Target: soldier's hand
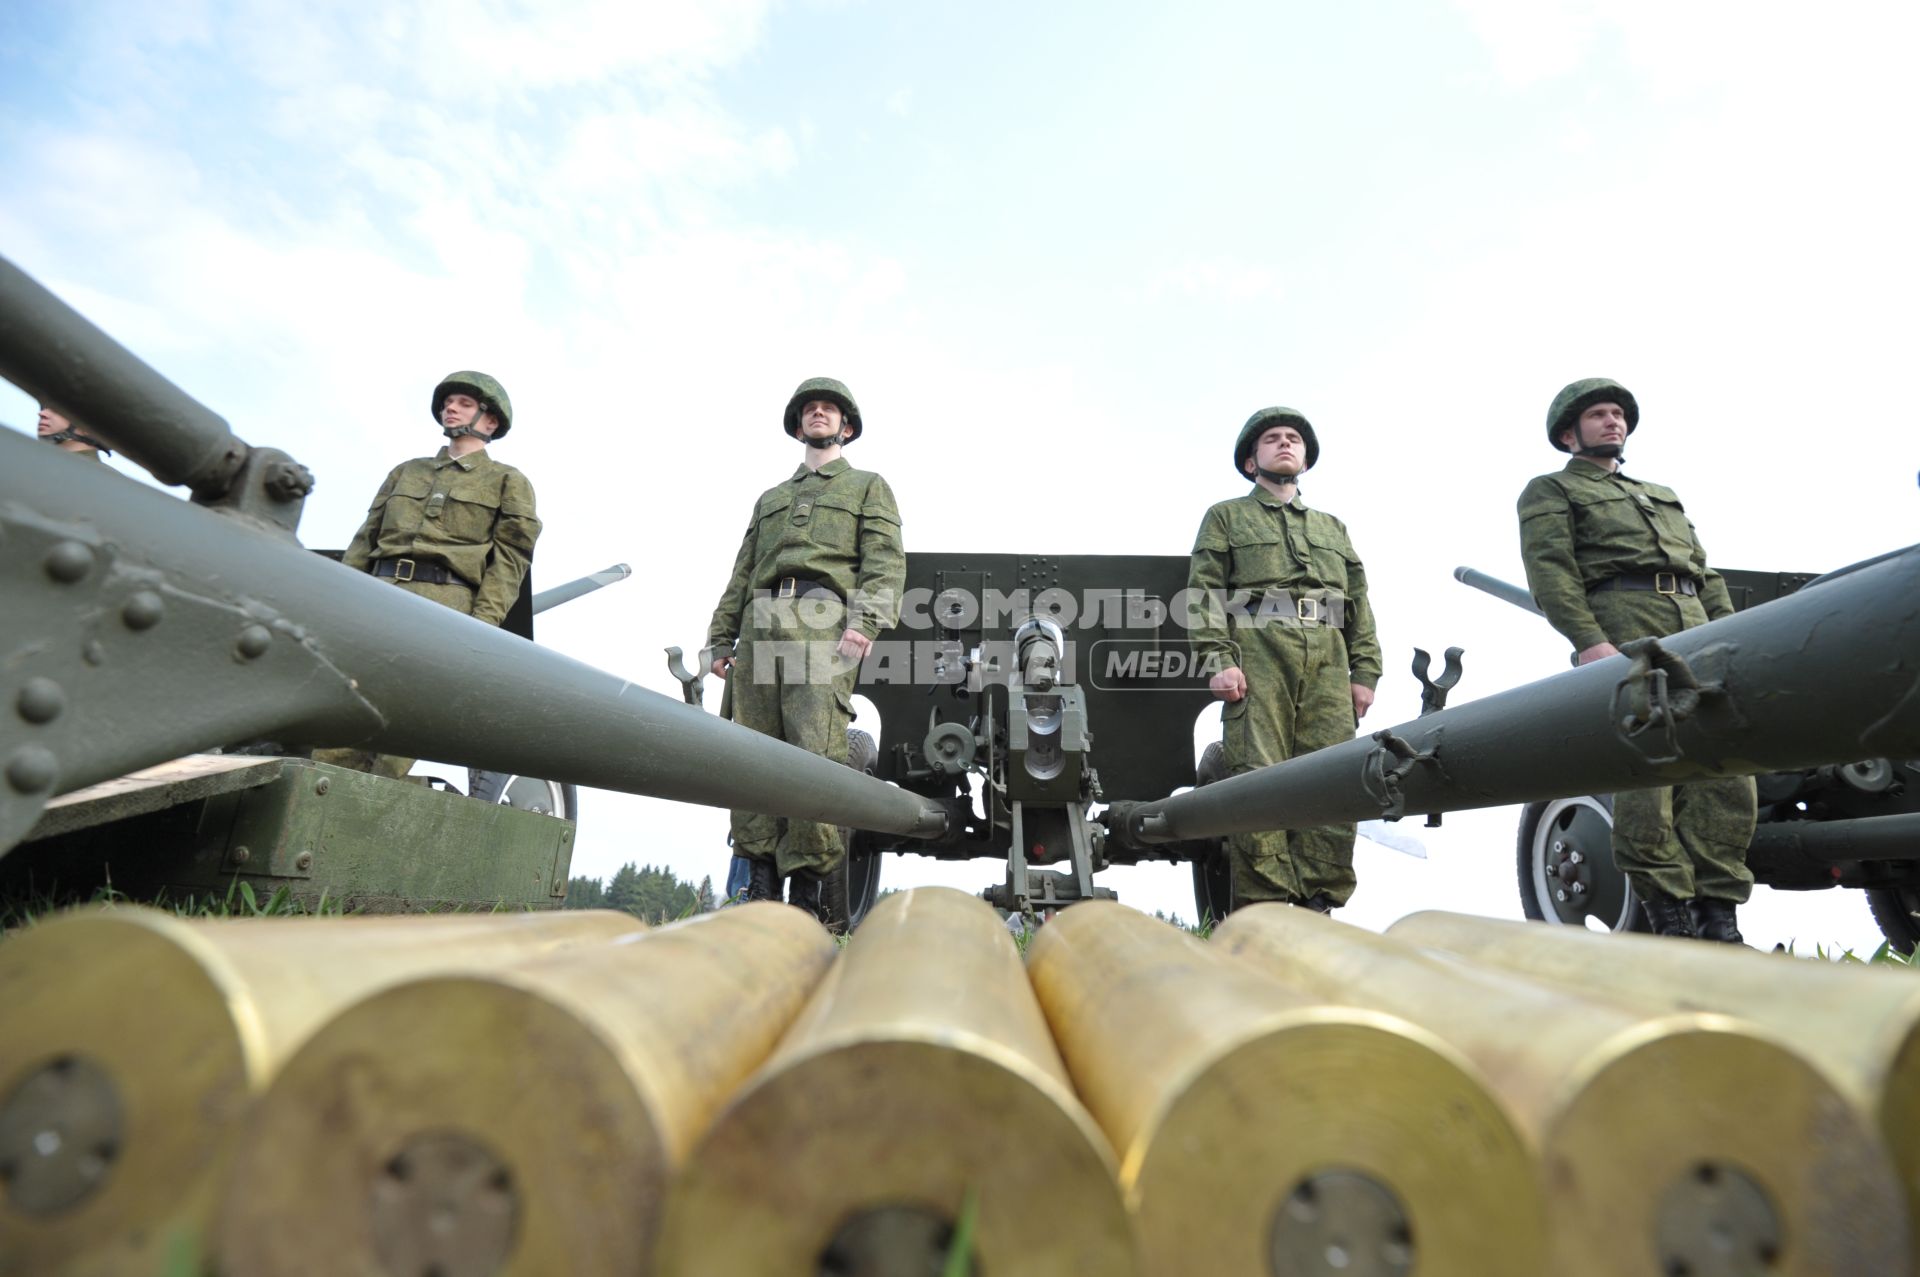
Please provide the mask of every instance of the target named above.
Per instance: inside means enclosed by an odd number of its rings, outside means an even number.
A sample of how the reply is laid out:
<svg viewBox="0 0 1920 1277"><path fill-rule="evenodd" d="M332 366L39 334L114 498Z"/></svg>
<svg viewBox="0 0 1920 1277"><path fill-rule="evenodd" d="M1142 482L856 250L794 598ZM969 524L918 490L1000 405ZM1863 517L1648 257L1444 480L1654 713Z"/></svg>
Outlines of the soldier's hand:
<svg viewBox="0 0 1920 1277"><path fill-rule="evenodd" d="M1375 694L1374 690L1357 683L1351 683L1350 688L1355 711L1356 719L1364 718L1374 700Z"/></svg>
<svg viewBox="0 0 1920 1277"><path fill-rule="evenodd" d="M1603 642L1583 650L1579 653L1577 664L1583 665L1615 655L1619 654L1619 649L1609 642Z"/></svg>
<svg viewBox="0 0 1920 1277"><path fill-rule="evenodd" d="M710 667L710 672L723 680L727 678L733 661L732 656L722 656L714 659Z"/></svg>
<svg viewBox="0 0 1920 1277"><path fill-rule="evenodd" d="M1210 689L1216 698L1229 702L1237 702L1245 698L1247 689L1247 680L1243 671L1237 665L1218 672L1210 680Z"/></svg>
<svg viewBox="0 0 1920 1277"><path fill-rule="evenodd" d="M843 658L856 663L862 661L872 645L874 641L856 629L848 628L843 632L837 647L838 654Z"/></svg>

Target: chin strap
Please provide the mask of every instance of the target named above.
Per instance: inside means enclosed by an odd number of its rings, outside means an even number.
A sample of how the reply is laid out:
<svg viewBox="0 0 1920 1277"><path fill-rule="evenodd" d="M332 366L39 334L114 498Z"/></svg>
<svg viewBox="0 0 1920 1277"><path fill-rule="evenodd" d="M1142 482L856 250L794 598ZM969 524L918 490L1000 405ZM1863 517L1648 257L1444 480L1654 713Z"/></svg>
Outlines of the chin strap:
<svg viewBox="0 0 1920 1277"><path fill-rule="evenodd" d="M469 436L481 439L483 443L491 442L492 437L481 432L476 428L480 415L494 411L490 403L483 402L476 411L473 420L468 425L456 426L442 425L443 433L450 442L465 436ZM500 420L496 412L496 421Z"/></svg>
<svg viewBox="0 0 1920 1277"><path fill-rule="evenodd" d="M1257 475L1271 482L1282 485L1293 485L1298 491L1299 485L1299 475L1277 472L1257 467Z"/></svg>
<svg viewBox="0 0 1920 1277"><path fill-rule="evenodd" d="M824 451L843 442L840 438L818 438L806 437L803 442L810 448Z"/></svg>
<svg viewBox="0 0 1920 1277"><path fill-rule="evenodd" d="M106 455L112 455L111 449L102 441L71 426L63 431L42 437L43 441L52 444L74 441L82 442Z"/></svg>

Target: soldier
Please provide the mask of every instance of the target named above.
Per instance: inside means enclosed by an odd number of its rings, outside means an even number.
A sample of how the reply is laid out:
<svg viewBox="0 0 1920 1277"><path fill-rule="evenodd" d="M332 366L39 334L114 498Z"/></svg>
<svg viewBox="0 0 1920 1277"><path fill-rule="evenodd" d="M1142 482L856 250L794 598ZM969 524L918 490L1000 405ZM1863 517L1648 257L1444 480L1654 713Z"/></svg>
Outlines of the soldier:
<svg viewBox="0 0 1920 1277"><path fill-rule="evenodd" d="M37 421L37 436L41 441L55 445L64 451L86 456L95 461L103 461L103 455L111 455L111 449L100 439L76 426L62 413L43 402L39 406Z"/></svg>
<svg viewBox="0 0 1920 1277"><path fill-rule="evenodd" d="M405 461L392 470L378 490L364 522L342 557L346 566L387 579L399 587L497 627L519 597L540 528L532 485L518 469L491 459L486 445L506 436L512 424L511 402L499 381L483 373L464 371L449 374L434 388L431 413L449 442L435 456ZM316 757L384 775L404 776L414 760L349 751L324 751Z"/></svg>
<svg viewBox="0 0 1920 1277"><path fill-rule="evenodd" d="M1552 446L1573 455L1563 470L1531 480L1518 501L1522 546L1531 592L1553 626L1569 640L1582 665L1618 654L1618 644L1640 637L1664 637L1734 612L1723 578L1710 568L1695 530L1673 490L1620 474L1625 441L1637 426L1639 411L1634 395L1611 379L1589 378L1568 385L1553 398L1546 422ZM1740 943L1735 908L1750 895L1753 879L1745 863L1756 820L1754 783L1749 777L1624 792L1614 797L1612 846L1617 867L1627 875L1655 933Z"/></svg>
<svg viewBox="0 0 1920 1277"><path fill-rule="evenodd" d="M811 378L798 386L782 414L785 432L803 444L802 462L788 478L758 496L731 575L712 618L705 644L715 652L711 672L730 681L733 721L830 758L845 761L852 692L858 668L877 634L895 622L905 578L900 515L889 486L878 474L850 468L841 450L863 433L862 416L847 386L830 378ZM845 930L849 914L843 841L833 826L737 811L731 815L735 854L750 861L747 899L780 899L782 878L794 877L791 902L815 913L830 929Z"/></svg>
<svg viewBox="0 0 1920 1277"><path fill-rule="evenodd" d="M1223 747L1229 774L1239 774L1350 739L1371 703L1382 667L1364 570L1341 520L1303 504L1297 478L1319 460L1318 440L1310 423L1293 409L1274 407L1256 411L1241 430L1234 451L1235 473L1255 484L1250 494L1212 506L1202 521L1192 554L1189 584L1196 607L1188 613L1193 647L1206 668L1219 668L1209 683L1223 708ZM1352 864L1355 829L1349 825L1232 836L1228 841L1233 906L1276 899L1326 913L1346 902L1357 885Z"/></svg>

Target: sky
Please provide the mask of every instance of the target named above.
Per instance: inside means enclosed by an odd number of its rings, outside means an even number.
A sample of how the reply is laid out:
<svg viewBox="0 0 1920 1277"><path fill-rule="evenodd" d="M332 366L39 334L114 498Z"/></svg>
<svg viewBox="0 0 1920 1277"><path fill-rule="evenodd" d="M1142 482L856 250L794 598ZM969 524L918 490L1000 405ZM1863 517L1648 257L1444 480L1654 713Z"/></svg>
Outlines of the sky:
<svg viewBox="0 0 1920 1277"><path fill-rule="evenodd" d="M908 550L1185 554L1205 508L1245 490L1224 470L1239 426L1256 407L1283 402L1309 415L1323 447L1304 497L1343 518L1367 567L1388 670L1367 728L1417 714L1412 647L1467 649L1456 703L1564 670L1566 645L1541 622L1451 581L1457 563L1520 579L1514 496L1561 459L1544 441L1545 406L1565 381L1604 374L1631 386L1643 409L1627 472L1677 488L1717 565L1818 572L1914 541L1915 164L1914 6L1842 0L1820 7L1690 0L1382 0L1335 6L1273 0L1192 5L569 0L300 5L249 0L16 0L0 9L0 250L257 443L286 448L319 476L299 531L311 547L344 546L388 468L439 445L428 396L449 369L491 371L513 396L516 428L495 452L530 475L545 524L536 566L543 586L626 561L634 578L541 618L542 643L674 697L662 649L700 645L755 494L791 471L798 454L777 423L793 385L816 374L849 382L868 424L850 459L887 477L900 501ZM1516 917L1513 808L1416 829L1426 860L1361 843L1351 920L1374 928L1426 906ZM725 813L597 791L584 794L575 872L604 877L628 860L724 878ZM1878 936L1857 893L1759 896L1743 915L1750 940L1873 947ZM1129 903L1192 916L1185 869L1103 874ZM886 883L988 886L998 868L892 860ZM0 383L0 423L31 429L33 401Z"/></svg>

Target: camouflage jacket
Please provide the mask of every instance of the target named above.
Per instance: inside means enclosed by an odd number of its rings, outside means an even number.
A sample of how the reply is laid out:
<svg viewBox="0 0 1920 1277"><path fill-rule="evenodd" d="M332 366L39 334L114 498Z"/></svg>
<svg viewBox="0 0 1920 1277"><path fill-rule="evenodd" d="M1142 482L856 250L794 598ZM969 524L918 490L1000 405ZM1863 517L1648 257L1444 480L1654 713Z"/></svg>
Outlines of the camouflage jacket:
<svg viewBox="0 0 1920 1277"><path fill-rule="evenodd" d="M853 469L842 456L810 472L804 465L758 498L738 552L730 580L711 619L706 644L722 652L730 649L738 637L753 591L770 589L783 577L809 578L824 584L849 602L847 625L871 638L896 622L906 575L900 514L887 482L875 473Z"/></svg>
<svg viewBox="0 0 1920 1277"><path fill-rule="evenodd" d="M1711 620L1733 614L1730 595L1721 577L1708 566L1705 551L1677 495L1668 488L1625 476L1581 458L1572 458L1563 470L1532 479L1519 498L1518 508L1523 556L1530 590L1552 625L1580 651L1608 640L1587 600L1590 590L1617 575L1668 572L1696 578L1700 602Z"/></svg>
<svg viewBox="0 0 1920 1277"><path fill-rule="evenodd" d="M454 459L444 447L436 456L405 461L388 473L342 560L349 567L366 572L376 559L405 558L446 567L475 589L473 616L498 626L519 595L541 527L531 484L517 468L494 460L482 449Z"/></svg>
<svg viewBox="0 0 1920 1277"><path fill-rule="evenodd" d="M1250 591L1249 614L1259 610L1263 590L1280 589L1292 595L1332 591L1346 598L1342 627L1350 666L1350 681L1373 689L1381 675L1381 658L1363 565L1353 548L1345 525L1336 517L1307 507L1298 495L1284 504L1257 484L1248 495L1214 505L1203 518L1192 553L1188 586L1199 593ZM1246 621L1199 607L1189 609L1190 640L1198 656L1221 656L1235 665L1241 664L1236 631Z"/></svg>

